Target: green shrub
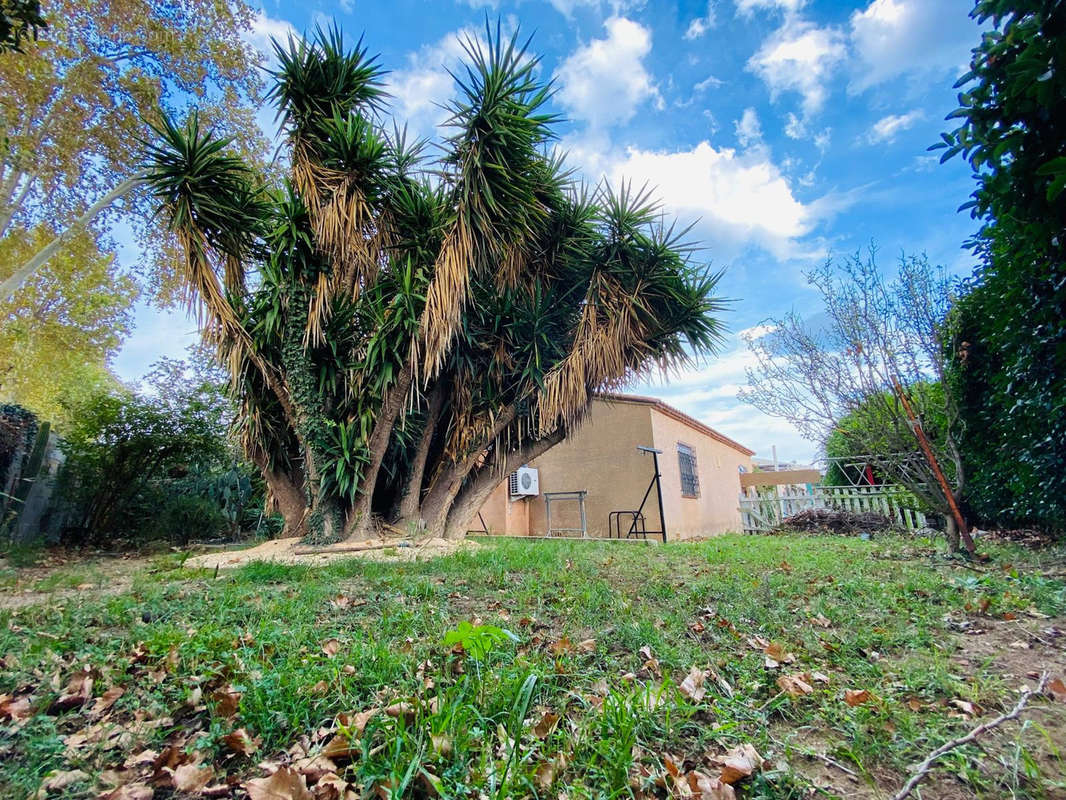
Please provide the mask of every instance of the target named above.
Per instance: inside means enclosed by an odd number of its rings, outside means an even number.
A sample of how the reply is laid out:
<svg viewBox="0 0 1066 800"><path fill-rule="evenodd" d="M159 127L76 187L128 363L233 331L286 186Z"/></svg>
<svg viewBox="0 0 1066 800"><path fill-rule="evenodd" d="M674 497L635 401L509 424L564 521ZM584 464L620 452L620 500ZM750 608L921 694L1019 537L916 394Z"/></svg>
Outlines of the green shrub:
<svg viewBox="0 0 1066 800"><path fill-rule="evenodd" d="M220 507L213 501L207 498L194 495L179 494L171 496L160 510L158 520L158 532L162 537L181 545L185 545L191 540L217 537L227 530L228 520Z"/></svg>

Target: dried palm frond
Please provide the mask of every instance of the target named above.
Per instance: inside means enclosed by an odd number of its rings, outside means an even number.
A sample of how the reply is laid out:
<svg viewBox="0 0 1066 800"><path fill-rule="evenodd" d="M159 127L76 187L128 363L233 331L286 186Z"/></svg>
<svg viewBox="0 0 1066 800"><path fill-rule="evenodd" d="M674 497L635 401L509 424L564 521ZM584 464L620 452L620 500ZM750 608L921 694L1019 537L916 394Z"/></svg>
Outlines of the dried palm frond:
<svg viewBox="0 0 1066 800"><path fill-rule="evenodd" d="M434 274L427 291L425 307L420 324L420 340L422 344L423 380L428 380L437 375L444 359L445 354L454 336L469 289L475 259L474 244L469 225L461 214L448 234L434 266Z"/></svg>

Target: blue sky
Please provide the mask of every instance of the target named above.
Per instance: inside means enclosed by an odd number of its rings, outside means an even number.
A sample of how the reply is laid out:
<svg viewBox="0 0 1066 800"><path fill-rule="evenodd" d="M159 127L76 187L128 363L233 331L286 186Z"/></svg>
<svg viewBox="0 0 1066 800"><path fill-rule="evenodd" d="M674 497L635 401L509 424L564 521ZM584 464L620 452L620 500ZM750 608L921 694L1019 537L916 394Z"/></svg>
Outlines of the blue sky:
<svg viewBox="0 0 1066 800"><path fill-rule="evenodd" d="M568 119L557 129L572 164L591 180L624 178L653 185L667 209L685 223L696 222L691 236L705 246L700 255L715 269L725 268L721 293L734 300L726 319L731 337L720 356L665 383L632 386L634 392L656 395L766 456L774 444L782 458L807 459L817 451L786 422L766 417L736 399L749 359L739 334L793 308L804 314L818 313L817 301L805 284L802 272L830 254L851 252L876 241L886 270L901 251L922 252L957 273L970 272L970 260L960 245L975 228L968 216L955 211L972 190L968 169L959 159L942 166L926 149L946 126L943 117L956 106L954 84L979 36L966 0L727 0L667 2L576 0L347 0L313 3L265 0L250 40L265 53L270 39L335 18L347 35L363 39L387 69L394 114L423 135L432 135L444 113L436 106L454 90L445 67L456 64L461 52L457 37L479 32L487 15L534 37L532 49L543 56L541 73L556 80L555 108ZM121 377L135 380L158 355L178 355L196 338L195 325L182 314L138 307L137 328L114 363Z"/></svg>

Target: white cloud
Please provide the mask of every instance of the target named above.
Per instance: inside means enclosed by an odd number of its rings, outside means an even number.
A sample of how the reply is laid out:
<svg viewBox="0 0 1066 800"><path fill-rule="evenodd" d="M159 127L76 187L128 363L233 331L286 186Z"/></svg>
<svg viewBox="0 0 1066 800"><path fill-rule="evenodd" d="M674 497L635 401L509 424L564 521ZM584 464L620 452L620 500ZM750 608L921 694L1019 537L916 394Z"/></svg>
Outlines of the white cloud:
<svg viewBox="0 0 1066 800"><path fill-rule="evenodd" d="M649 29L625 17L613 17L605 21L606 38L594 40L580 47L565 60L555 74L559 84L558 101L568 109L572 118L586 121L592 128L602 128L630 120L640 105L651 98L661 102L658 90L643 61L651 49L651 33Z"/></svg>
<svg viewBox="0 0 1066 800"><path fill-rule="evenodd" d="M736 0L737 13L742 15L749 16L757 9L767 10L771 11L780 10L786 13L793 13L797 11L806 4L806 0Z"/></svg>
<svg viewBox="0 0 1066 800"><path fill-rule="evenodd" d="M749 107L744 110L741 118L735 122L735 129L737 138L740 145L745 148L760 144L763 136L761 125L757 114L754 108Z"/></svg>
<svg viewBox="0 0 1066 800"><path fill-rule="evenodd" d="M826 85L836 66L845 59L847 53L844 35L835 28L821 28L808 21L789 16L780 28L768 37L748 62L748 69L763 79L775 100L782 92L791 91L802 95L802 111L808 116L820 110L829 94Z"/></svg>
<svg viewBox="0 0 1066 800"><path fill-rule="evenodd" d="M871 144L882 143L889 143L895 140L897 134L911 127L925 115L919 110L914 110L904 114L886 116L874 123L867 135L867 139Z"/></svg>
<svg viewBox="0 0 1066 800"><path fill-rule="evenodd" d="M710 74L707 78L694 85L693 89L697 92L702 92L710 88L717 88L723 85L725 82Z"/></svg>
<svg viewBox="0 0 1066 800"><path fill-rule="evenodd" d="M450 115L444 107L453 94L454 80L447 70L456 68L466 55L461 43L468 38L476 38L478 33L474 28L468 27L447 34L438 41L409 54L407 67L389 73L386 78L386 91L391 95L390 102L392 112L399 125L407 124L411 132L419 136L432 136L437 126L441 125Z"/></svg>
<svg viewBox="0 0 1066 800"><path fill-rule="evenodd" d="M745 246L756 245L782 258L797 256L801 250L798 240L810 233L821 218L814 204L807 205L796 198L788 178L770 158L766 148L756 147L740 152L732 148L717 149L705 140L689 150L657 151L631 147L624 151L613 150L605 136L593 135L565 140L562 145L573 162L582 166L585 173L592 181L604 176L615 188L626 180L636 187L647 185L669 213L689 221L698 218L698 237L714 243L716 258L738 253Z"/></svg>
<svg viewBox="0 0 1066 800"><path fill-rule="evenodd" d="M977 44L978 30L968 19L969 4L952 0L872 0L864 10L853 12L850 19L850 38L857 61L851 85L854 90L860 91L907 73L915 74L962 69L969 59L969 48Z"/></svg>
<svg viewBox="0 0 1066 800"><path fill-rule="evenodd" d="M755 366L755 359L742 336L745 330L733 338L724 352L698 368L687 370L667 381L651 381L628 388L635 393L656 396L762 455L769 456L775 445L782 459L812 460L816 455L819 447L803 438L792 424L782 419L766 415L754 407L739 400L737 394L747 383L746 369ZM754 331L767 326L755 326Z"/></svg>
<svg viewBox="0 0 1066 800"><path fill-rule="evenodd" d="M250 29L245 35L245 39L259 54L263 63L274 61L274 50L272 39L284 46L290 36L295 40L299 40L302 36L288 21L271 17L263 11L259 11L252 20Z"/></svg>
<svg viewBox="0 0 1066 800"><path fill-rule="evenodd" d="M694 40L700 38L709 30L714 27L716 20L716 15L713 0L709 0L707 4L705 15L692 20L687 28L684 38L688 40Z"/></svg>
<svg viewBox="0 0 1066 800"><path fill-rule="evenodd" d="M342 10L346 13L351 13L353 9L354 5L354 0L339 0L339 4Z"/></svg>

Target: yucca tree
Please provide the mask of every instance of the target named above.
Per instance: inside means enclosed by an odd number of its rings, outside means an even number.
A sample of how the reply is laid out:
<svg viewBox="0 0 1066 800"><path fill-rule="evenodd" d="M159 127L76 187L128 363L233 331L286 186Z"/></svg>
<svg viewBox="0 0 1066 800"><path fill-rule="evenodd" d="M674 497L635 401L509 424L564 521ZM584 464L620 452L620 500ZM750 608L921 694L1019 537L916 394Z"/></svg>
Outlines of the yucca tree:
<svg viewBox="0 0 1066 800"><path fill-rule="evenodd" d="M462 536L484 499L506 474L559 442L578 424L595 394L653 370L670 370L713 351L721 338L717 275L698 265L644 192L579 187L551 149L550 86L537 81L537 62L516 37L501 37L498 24L483 40L465 40L468 65L460 75L442 156L431 164L401 130L385 130L382 71L361 45L346 51L338 29L275 45L278 62L272 99L284 124L290 173L283 186L266 185L193 118L181 126L165 119L158 127L147 176L167 220L186 246L185 283L203 310L204 331L232 372L246 451L261 469L290 532L318 542L367 536L377 518L422 528L435 535Z"/></svg>

